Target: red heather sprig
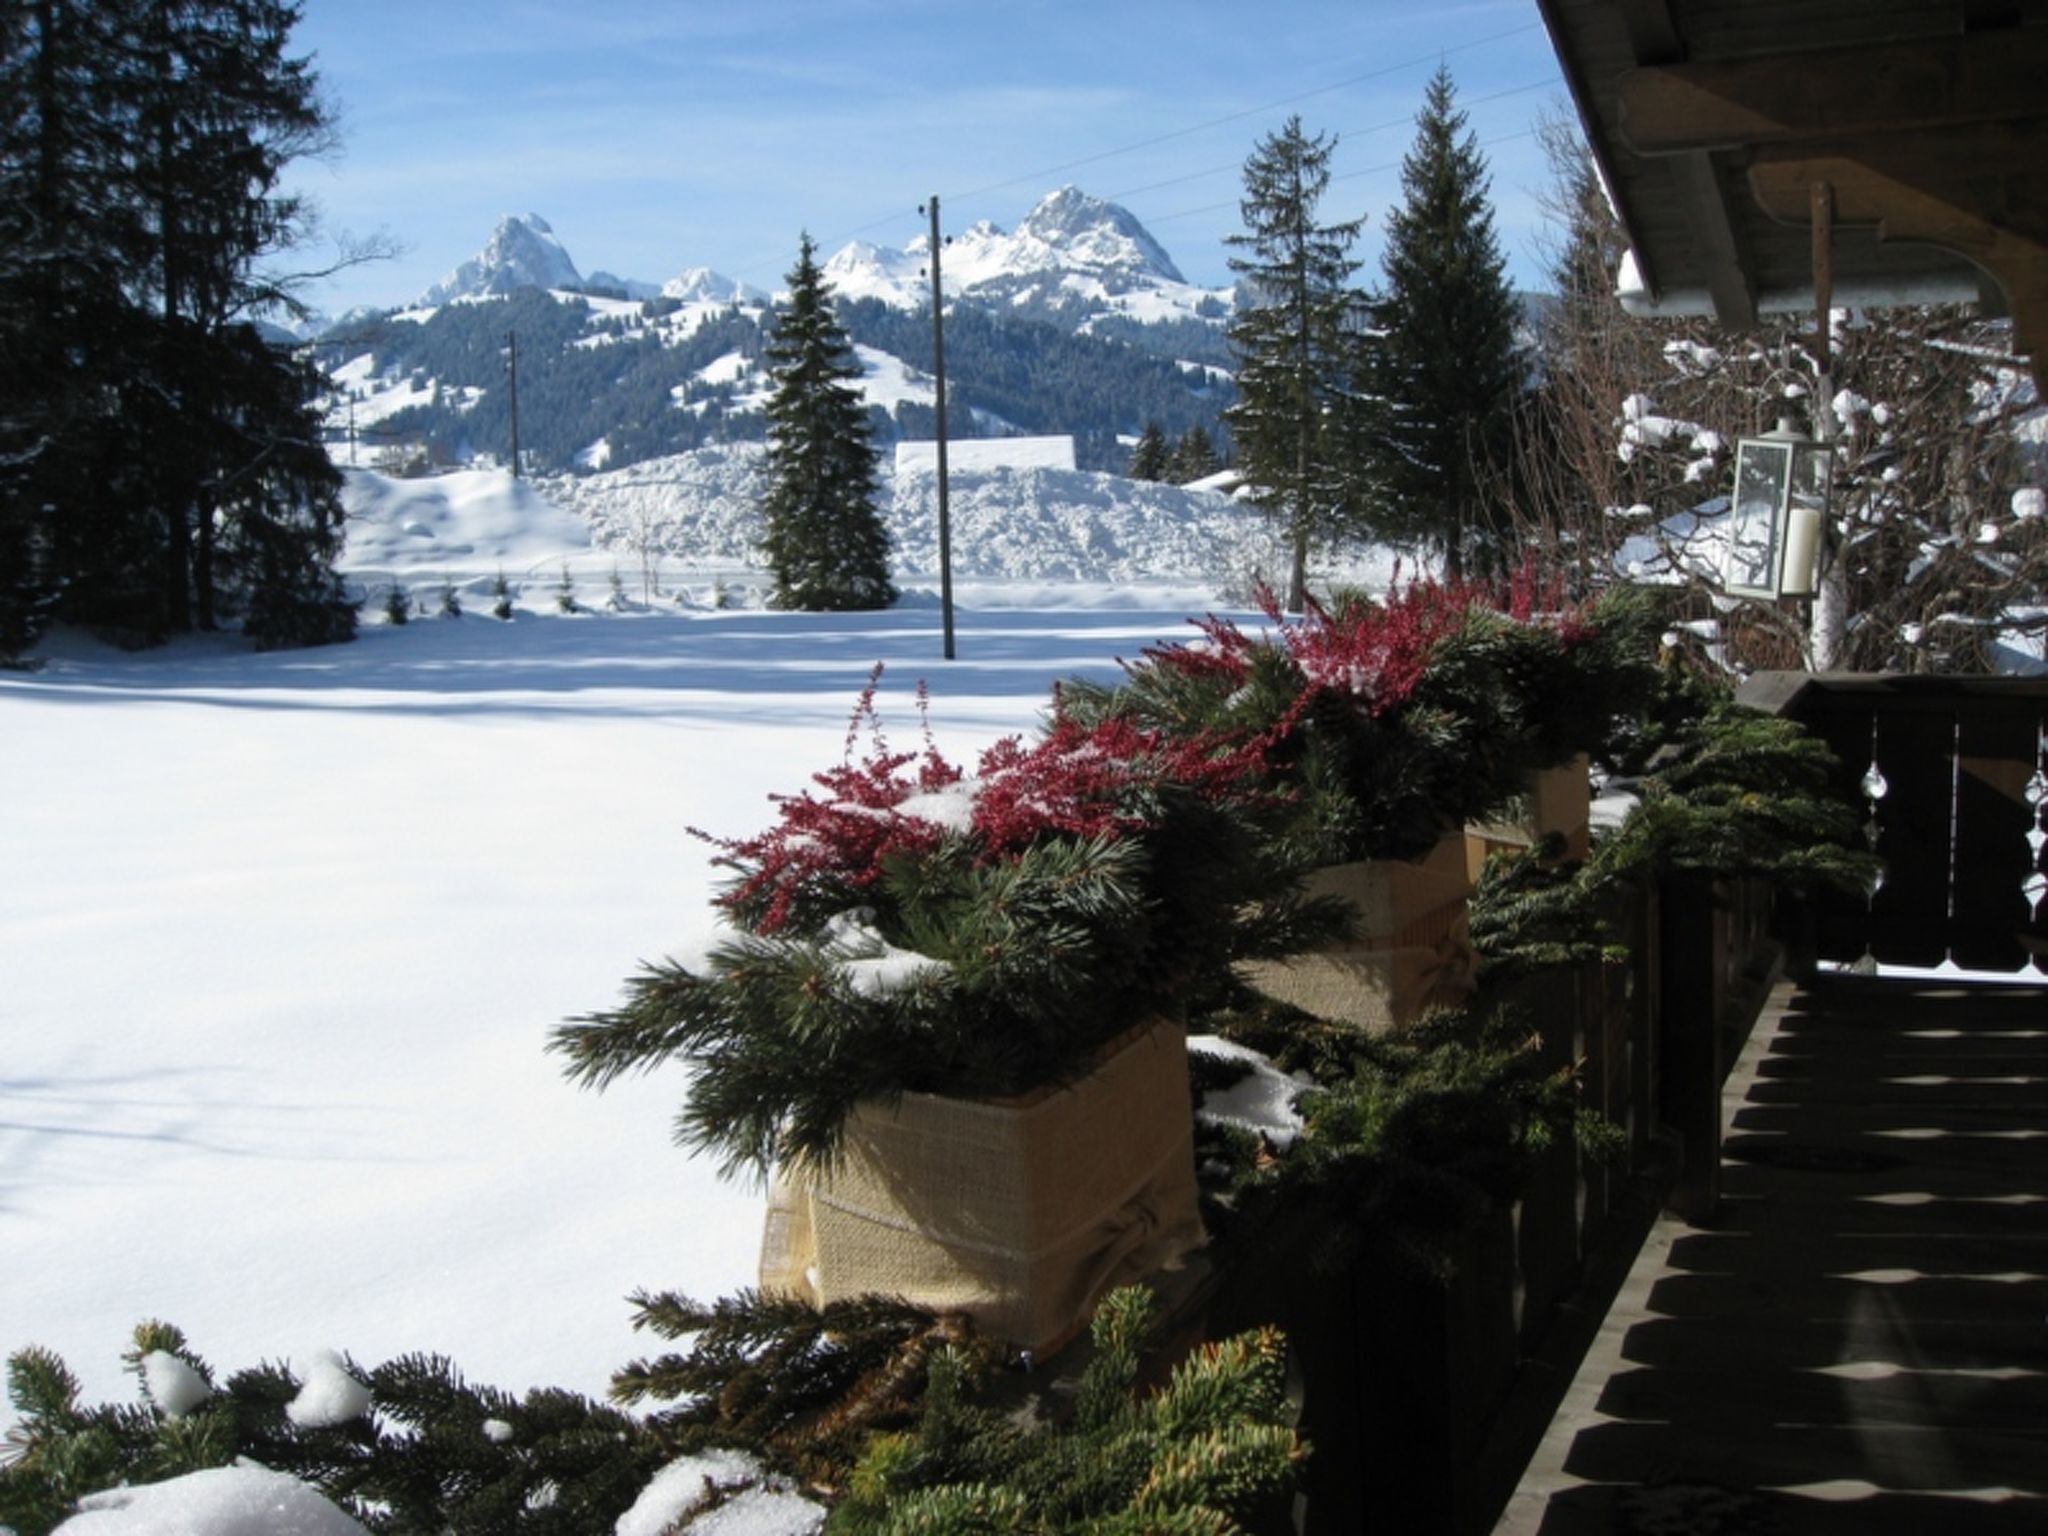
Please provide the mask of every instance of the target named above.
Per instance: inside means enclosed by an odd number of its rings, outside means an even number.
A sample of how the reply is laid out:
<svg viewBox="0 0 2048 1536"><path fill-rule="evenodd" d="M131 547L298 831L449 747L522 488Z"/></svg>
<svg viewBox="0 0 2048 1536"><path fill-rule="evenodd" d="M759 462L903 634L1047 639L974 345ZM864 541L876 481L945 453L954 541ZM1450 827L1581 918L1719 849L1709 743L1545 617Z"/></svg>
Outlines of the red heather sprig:
<svg viewBox="0 0 2048 1536"><path fill-rule="evenodd" d="M1063 834L1087 838L1127 836L1144 828L1155 796L1169 786L1185 787L1210 800L1229 800L1254 780L1264 765L1264 741L1230 741L1210 735L1175 739L1114 717L1085 726L1058 715L1046 736L1028 746L1015 736L994 744L981 759L973 819L974 834L990 855L1013 855L1045 835Z"/></svg>
<svg viewBox="0 0 2048 1536"><path fill-rule="evenodd" d="M874 701L883 669L875 667L850 716L843 763L812 776L823 797L807 791L794 795L772 795L777 822L762 833L743 839L720 838L691 827L691 832L722 850L719 861L744 876L717 899L727 909L747 910L767 899L757 923L761 931L773 933L787 925L798 897L806 893L824 895L837 887L858 890L874 884L890 857L931 848L943 837L942 829L929 821L903 815L898 807L914 793L932 792L959 781L962 772L943 758L930 738L926 690L918 688L919 711L926 725L923 753L891 752L882 733ZM856 759L863 733L867 736L867 751Z"/></svg>
<svg viewBox="0 0 2048 1536"><path fill-rule="evenodd" d="M1013 857L1046 835L1112 839L1142 831L1162 789L1176 784L1213 800L1228 800L1254 783L1264 766L1264 743L1206 735L1178 740L1115 719L1084 726L1057 712L1043 739L1004 738L985 751L978 764L968 833L982 859ZM812 776L816 789L773 799L776 824L751 838L724 839L691 829L721 850L720 861L743 876L718 899L725 908L758 913L756 927L769 934L786 927L804 896L831 898L872 887L890 858L929 851L946 836L943 826L901 809L915 794L936 792L961 782L964 774L940 754L930 738L927 697L918 690L927 743L921 753L889 751L875 712L878 668L854 707L843 763Z"/></svg>
<svg viewBox="0 0 2048 1536"><path fill-rule="evenodd" d="M1401 706L1422 682L1434 647L1463 628L1474 612L1495 612L1524 625L1546 624L1568 648L1593 633L1581 612L1565 603L1561 580L1542 581L1532 563L1526 562L1503 585L1418 579L1395 587L1381 603L1356 603L1334 613L1309 599L1303 619L1286 623L1270 593L1264 594L1265 613L1279 627L1282 643L1312 690L1338 691L1358 701L1376 718Z"/></svg>
<svg viewBox="0 0 2048 1536"><path fill-rule="evenodd" d="M1220 679L1234 688L1248 679L1255 642L1230 622L1211 614L1200 620L1187 621L1203 634L1207 644L1173 643L1143 649L1140 664L1150 664L1192 679Z"/></svg>
<svg viewBox="0 0 2048 1536"><path fill-rule="evenodd" d="M1282 643L1312 689L1341 692L1359 701L1370 715L1379 716L1396 709L1411 696L1422 679L1435 644L1462 627L1479 591L1464 585L1451 586L1431 581L1417 581L1393 592L1380 604L1356 603L1334 614L1310 600L1302 620L1281 626Z"/></svg>

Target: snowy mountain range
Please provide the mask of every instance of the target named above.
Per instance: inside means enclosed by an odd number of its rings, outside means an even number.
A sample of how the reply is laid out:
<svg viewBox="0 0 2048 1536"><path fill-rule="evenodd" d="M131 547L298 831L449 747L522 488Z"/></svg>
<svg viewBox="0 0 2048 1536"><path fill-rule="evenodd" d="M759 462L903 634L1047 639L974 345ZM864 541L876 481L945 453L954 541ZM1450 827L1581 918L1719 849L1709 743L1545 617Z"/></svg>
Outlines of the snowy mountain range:
<svg viewBox="0 0 2048 1536"><path fill-rule="evenodd" d="M1010 232L985 219L947 240L941 255L941 275L947 294L1004 306L1013 314L1082 324L1105 315L1123 315L1142 323L1173 319L1222 320L1229 312L1232 293L1188 284L1169 254L1129 211L1068 185L1048 195ZM426 309L458 300L506 295L525 287L572 292L594 292L639 301L662 297L686 302L765 303L769 294L698 265L660 284L598 272L583 276L548 222L537 213L503 218L481 251L420 296L413 307ZM899 250L856 240L825 261L824 270L844 299L876 298L897 309L916 310L929 300L929 241L921 237Z"/></svg>
<svg viewBox="0 0 2048 1536"><path fill-rule="evenodd" d="M765 432L766 342L775 320L769 293L698 265L657 283L601 272L583 273L545 217L506 216L479 252L404 309L360 313L320 333L317 352L333 384L326 403L329 436L341 461L450 467L505 460L514 424L504 337L517 335L521 457L529 471L596 471L714 445L759 440ZM1081 469L1122 471L1134 440L1152 422L1176 439L1198 427L1227 452L1222 414L1232 398L1231 358L1223 332L1233 295L1187 284L1172 258L1129 211L1068 186L1045 197L1013 231L983 221L948 241L940 257L948 301L947 350L955 436L1069 435ZM898 249L851 243L824 263L864 370L863 388L883 446L933 435L926 243Z"/></svg>

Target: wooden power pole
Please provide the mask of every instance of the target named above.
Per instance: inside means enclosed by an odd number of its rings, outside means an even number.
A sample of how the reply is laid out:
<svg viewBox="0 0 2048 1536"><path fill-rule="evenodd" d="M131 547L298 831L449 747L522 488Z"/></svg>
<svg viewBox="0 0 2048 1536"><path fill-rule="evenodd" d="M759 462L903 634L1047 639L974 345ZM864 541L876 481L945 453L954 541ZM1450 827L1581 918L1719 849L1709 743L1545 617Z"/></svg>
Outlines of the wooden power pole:
<svg viewBox="0 0 2048 1536"><path fill-rule="evenodd" d="M519 436L518 390L516 331L508 331L508 367L510 390L511 464L513 479L519 480L521 472L521 462Z"/></svg>
<svg viewBox="0 0 2048 1536"><path fill-rule="evenodd" d="M955 660L954 620L951 579L945 359L942 316L940 205L938 195L933 195L926 206L930 221L930 269L933 319L936 397L936 463L938 502L938 528L944 660Z"/></svg>

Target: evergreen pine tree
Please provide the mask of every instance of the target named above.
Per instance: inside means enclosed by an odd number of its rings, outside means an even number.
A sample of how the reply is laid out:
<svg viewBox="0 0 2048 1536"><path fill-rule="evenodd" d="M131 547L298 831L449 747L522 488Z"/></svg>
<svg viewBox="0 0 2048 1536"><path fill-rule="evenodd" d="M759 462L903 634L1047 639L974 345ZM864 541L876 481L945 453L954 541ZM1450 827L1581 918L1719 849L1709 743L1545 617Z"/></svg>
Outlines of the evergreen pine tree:
<svg viewBox="0 0 2048 1536"><path fill-rule="evenodd" d="M862 373L850 340L833 312L830 286L816 261L813 241L803 234L796 266L788 273L789 295L778 313L766 353L775 386L766 408L769 425L768 472L771 486L763 505L766 533L762 545L775 580L774 606L805 610L885 608L897 595L887 573L887 536L877 512L872 424L856 385Z"/></svg>
<svg viewBox="0 0 2048 1536"><path fill-rule="evenodd" d="M28 550L33 581L11 580L0 604L12 613L29 604L147 641L246 608L252 634L265 643L342 638L354 620L331 575L340 532L339 476L327 462L306 404L316 382L307 366L259 339L248 318L288 299L260 265L303 231L302 208L276 189L290 160L323 142L328 127L307 62L286 52L298 6L275 0L34 0L0 16L0 264L0 505L0 545Z"/></svg>
<svg viewBox="0 0 2048 1536"><path fill-rule="evenodd" d="M1386 285L1374 300L1376 338L1366 376L1386 415L1373 440L1389 529L1441 553L1452 577L1470 568L1497 568L1503 563L1505 531L1491 526L1485 507L1484 481L1507 457L1507 436L1524 369L1515 338L1516 309L1487 201L1488 179L1484 161L1456 103L1448 69L1440 68L1428 87L1413 146L1402 164L1403 204L1389 215L1382 265Z"/></svg>
<svg viewBox="0 0 2048 1536"><path fill-rule="evenodd" d="M1174 450L1171 468L1171 479L1179 485L1202 479L1217 472L1219 465L1211 436L1205 427L1198 423L1189 427Z"/></svg>
<svg viewBox="0 0 2048 1536"><path fill-rule="evenodd" d="M1155 482L1167 479L1170 462L1167 441L1163 430L1157 421L1148 420L1129 462L1128 477L1137 480Z"/></svg>
<svg viewBox="0 0 2048 1536"><path fill-rule="evenodd" d="M1364 220L1317 224L1317 206L1328 185L1334 138L1306 135L1298 117L1261 141L1244 167L1245 191L1240 205L1247 232L1227 241L1250 254L1229 261L1245 280L1247 299L1228 329L1229 342L1238 360L1238 401L1225 412L1246 480L1259 502L1282 522L1292 547L1287 607L1302 610L1309 545L1346 527L1356 492L1339 458L1353 401L1350 390L1359 300L1349 284L1358 264L1348 254Z"/></svg>

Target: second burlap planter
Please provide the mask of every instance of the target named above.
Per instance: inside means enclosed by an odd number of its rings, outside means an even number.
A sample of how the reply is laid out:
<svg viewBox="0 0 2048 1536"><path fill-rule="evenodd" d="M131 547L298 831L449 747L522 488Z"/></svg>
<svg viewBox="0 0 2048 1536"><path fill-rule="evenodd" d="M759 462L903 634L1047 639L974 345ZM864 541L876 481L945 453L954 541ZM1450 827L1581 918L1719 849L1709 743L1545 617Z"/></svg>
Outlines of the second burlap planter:
<svg viewBox="0 0 2048 1536"><path fill-rule="evenodd" d="M1564 763L1530 773L1522 814L1502 821L1470 824L1466 829L1468 872L1475 881L1487 858L1497 852L1526 850L1554 831L1563 838L1562 859L1582 862L1590 851L1590 759L1583 753Z"/></svg>
<svg viewBox="0 0 2048 1536"><path fill-rule="evenodd" d="M773 1182L759 1272L763 1290L803 1296L816 1306L872 1292L895 1295L934 1309L966 1311L983 1332L1042 1355L1080 1332L1102 1294L1172 1263L1205 1241L1197 1205L1185 1036L1180 1026L1159 1021L1114 1041L1091 1074L1073 1084L1011 1099L979 1100L906 1092L893 1104L863 1104L847 1122L840 1161L828 1171Z"/></svg>
<svg viewBox="0 0 2048 1536"><path fill-rule="evenodd" d="M1325 1019L1382 1031L1405 1027L1431 1007L1456 1005L1471 993L1473 960L1469 937L1467 901L1472 889L1466 870L1464 837L1448 835L1422 860L1373 860L1323 867L1302 882L1307 896L1337 896L1353 909L1356 939L1280 960L1249 962L1239 972L1257 992Z"/></svg>

